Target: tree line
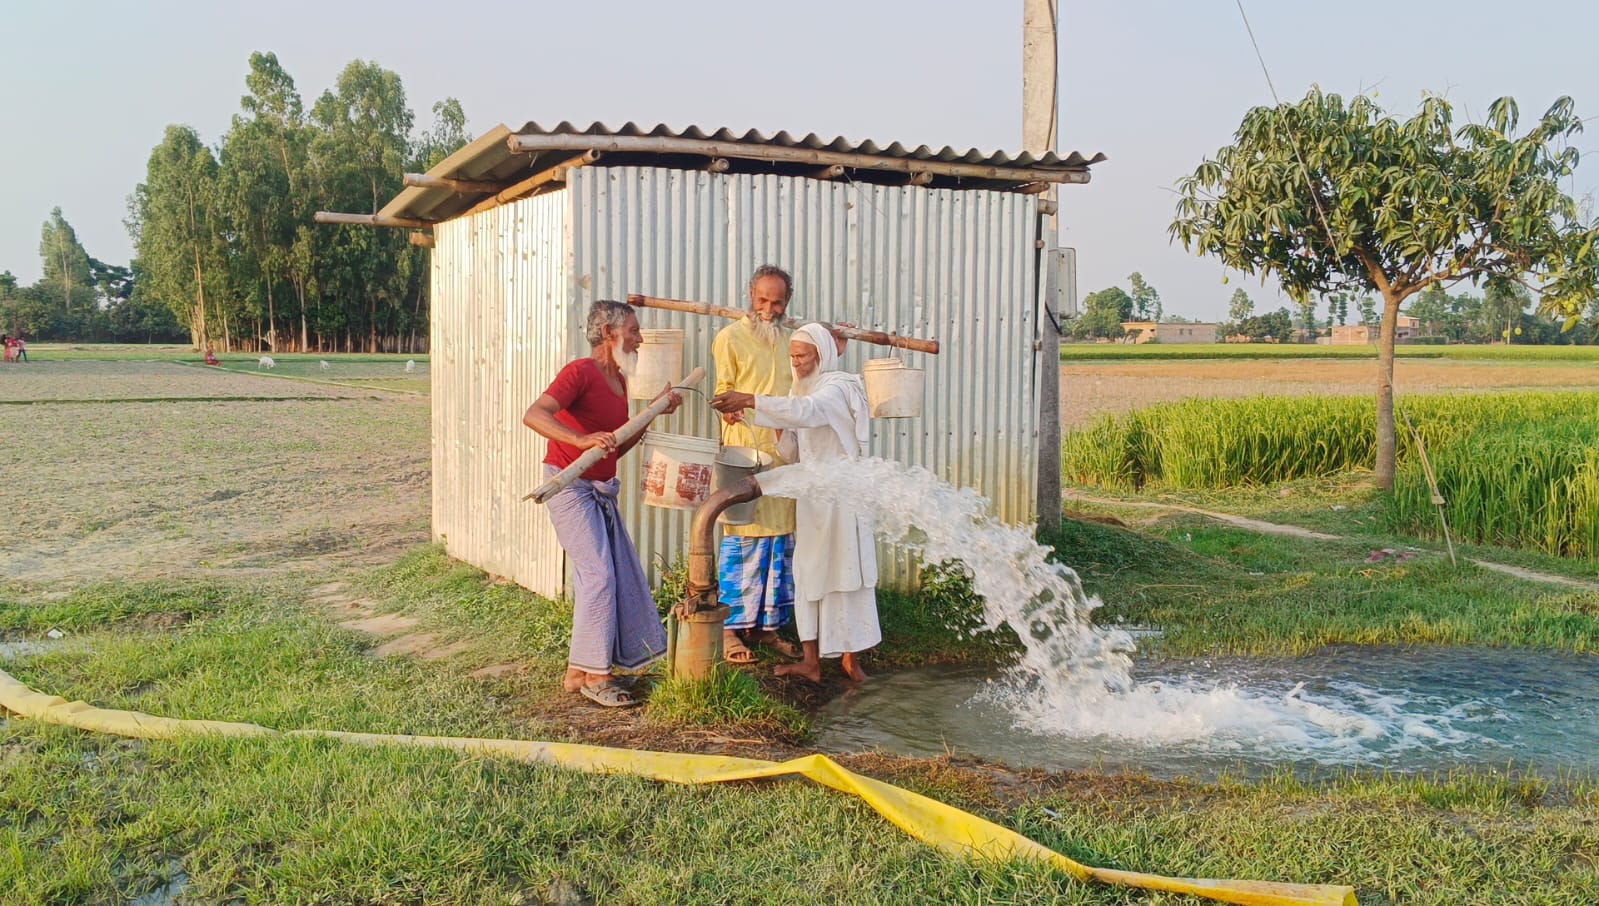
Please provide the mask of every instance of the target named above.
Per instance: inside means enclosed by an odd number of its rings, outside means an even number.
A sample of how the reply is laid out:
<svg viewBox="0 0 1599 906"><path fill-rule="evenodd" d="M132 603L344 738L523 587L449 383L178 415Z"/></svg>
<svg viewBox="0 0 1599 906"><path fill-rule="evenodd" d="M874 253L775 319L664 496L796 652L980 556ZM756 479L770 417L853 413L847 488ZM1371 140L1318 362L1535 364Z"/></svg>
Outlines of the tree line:
<svg viewBox="0 0 1599 906"><path fill-rule="evenodd" d="M241 109L215 148L188 125L171 125L148 158L145 177L129 197L127 222L136 255L128 268L103 264L87 254L58 208L45 223L41 245L43 277L32 287L20 287L9 272L0 277L0 325L41 340L169 341L186 338L201 350L424 352L428 339L428 270L425 250L409 244L403 231L312 224L316 209L374 213L401 189L403 171L428 169L470 140L461 104L451 97L433 105L433 127L416 135L401 78L374 62L353 60L307 110L293 80L272 52L251 54Z"/></svg>

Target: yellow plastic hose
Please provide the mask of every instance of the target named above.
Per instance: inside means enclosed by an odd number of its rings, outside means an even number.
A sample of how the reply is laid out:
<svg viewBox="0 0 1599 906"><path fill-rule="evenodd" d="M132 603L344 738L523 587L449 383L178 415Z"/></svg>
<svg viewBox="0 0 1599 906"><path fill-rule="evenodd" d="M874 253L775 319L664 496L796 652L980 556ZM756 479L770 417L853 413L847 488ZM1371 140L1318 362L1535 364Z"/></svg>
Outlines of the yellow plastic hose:
<svg viewBox="0 0 1599 906"><path fill-rule="evenodd" d="M0 670L0 707L27 718L94 732L149 739L169 739L186 735L329 737L362 744L445 748L546 764L593 773L627 773L672 783L695 784L757 779L797 774L839 791L858 796L906 833L951 855L997 861L1024 858L1042 860L1082 880L1193 895L1242 906L1358 906L1352 887L1337 885L1311 885L1235 880L1177 878L1085 866L1006 828L924 796L849 771L821 754L810 755L779 763L757 759L619 749L585 745L531 741L352 733L303 729L282 733L253 724L158 717L134 711L103 709L34 691Z"/></svg>

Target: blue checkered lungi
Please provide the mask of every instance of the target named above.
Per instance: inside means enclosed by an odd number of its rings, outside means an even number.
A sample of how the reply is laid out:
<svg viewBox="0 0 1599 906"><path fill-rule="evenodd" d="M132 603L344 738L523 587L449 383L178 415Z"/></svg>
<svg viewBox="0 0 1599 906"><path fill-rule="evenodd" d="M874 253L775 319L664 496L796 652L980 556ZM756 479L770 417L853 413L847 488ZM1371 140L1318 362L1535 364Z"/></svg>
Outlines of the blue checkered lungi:
<svg viewBox="0 0 1599 906"><path fill-rule="evenodd" d="M725 628L740 630L750 629L775 630L791 621L794 601L793 556L793 534L765 537L746 537L724 536L721 542L718 563L720 602L730 607L730 613Z"/></svg>

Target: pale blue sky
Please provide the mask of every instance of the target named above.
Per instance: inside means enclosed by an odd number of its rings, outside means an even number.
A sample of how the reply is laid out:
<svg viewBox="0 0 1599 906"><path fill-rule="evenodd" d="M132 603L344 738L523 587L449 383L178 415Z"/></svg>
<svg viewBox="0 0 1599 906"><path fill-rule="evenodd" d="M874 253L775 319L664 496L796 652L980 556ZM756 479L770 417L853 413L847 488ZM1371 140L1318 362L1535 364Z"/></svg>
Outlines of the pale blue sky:
<svg viewBox="0 0 1599 906"><path fill-rule="evenodd" d="M132 247L124 226L126 201L167 123L186 122L214 145L236 112L251 51L275 51L309 105L352 58L371 59L400 74L421 128L430 125L432 103L448 95L461 99L475 135L502 121L695 124L1014 151L1020 149L1020 1L828 0L782 5L729 0L427 3L277 2L267 4L0 0L0 124L0 265L28 283L39 277L38 229L58 204L92 256L126 264ZM1119 283L1139 269L1162 294L1167 311L1194 317L1221 317L1232 289L1244 284L1266 308L1282 303L1251 280L1222 286L1219 265L1187 255L1167 241L1175 181L1227 140L1246 110L1271 98L1233 0L1097 3L1061 0L1061 147L1108 154L1088 186L1063 188L1063 242L1078 248L1083 293ZM1479 117L1493 98L1512 94L1530 119L1561 94L1573 95L1584 115L1599 114L1599 6L1592 2L1245 1L1279 94L1297 99L1312 82L1345 94L1377 86L1380 102L1394 113L1412 113L1423 91L1445 92L1462 116ZM1588 160L1569 189L1581 197L1599 190L1599 161ZM1599 159L1599 119L1578 146Z"/></svg>

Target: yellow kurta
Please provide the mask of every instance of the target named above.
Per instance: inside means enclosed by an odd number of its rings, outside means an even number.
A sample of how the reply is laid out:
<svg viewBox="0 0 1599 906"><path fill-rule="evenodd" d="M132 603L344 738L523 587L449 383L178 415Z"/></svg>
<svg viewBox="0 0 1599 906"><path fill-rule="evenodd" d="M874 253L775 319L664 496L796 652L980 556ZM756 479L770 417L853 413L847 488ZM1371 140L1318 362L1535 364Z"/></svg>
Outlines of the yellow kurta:
<svg viewBox="0 0 1599 906"><path fill-rule="evenodd" d="M745 319L731 324L720 330L713 341L713 355L716 372L715 389L718 393L731 390L765 396L787 396L791 385L792 375L788 354L789 330L781 330L778 344L770 348L758 340L749 321ZM724 526L724 534L739 537L767 537L791 534L795 526L794 500L784 498L761 497L756 500L755 522L741 526ZM722 424L723 444L733 446L750 446L777 458L776 435L772 429L751 426L747 422L733 425Z"/></svg>

